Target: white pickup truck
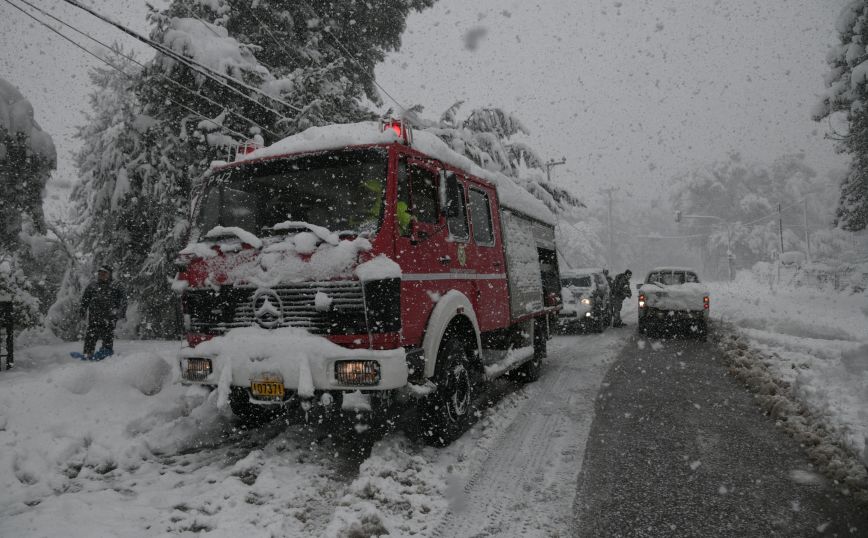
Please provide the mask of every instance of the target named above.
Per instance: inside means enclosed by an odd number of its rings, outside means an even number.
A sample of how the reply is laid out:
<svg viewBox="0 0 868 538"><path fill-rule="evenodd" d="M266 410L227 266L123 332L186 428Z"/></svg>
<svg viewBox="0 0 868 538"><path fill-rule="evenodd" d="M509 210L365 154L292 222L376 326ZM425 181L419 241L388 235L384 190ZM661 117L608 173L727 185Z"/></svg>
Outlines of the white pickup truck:
<svg viewBox="0 0 868 538"><path fill-rule="evenodd" d="M660 267L650 271L642 284L638 284L638 326L640 333L646 334L653 330L662 330L667 331L674 326L684 327L692 334L703 340L706 340L710 303L709 289L701 283L695 271L689 268L669 267Z"/></svg>

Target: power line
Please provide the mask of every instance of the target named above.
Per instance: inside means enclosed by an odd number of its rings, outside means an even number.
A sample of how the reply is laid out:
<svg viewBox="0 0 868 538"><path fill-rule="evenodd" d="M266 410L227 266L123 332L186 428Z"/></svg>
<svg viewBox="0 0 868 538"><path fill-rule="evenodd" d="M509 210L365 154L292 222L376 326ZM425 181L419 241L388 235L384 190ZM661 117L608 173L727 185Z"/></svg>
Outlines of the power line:
<svg viewBox="0 0 868 538"><path fill-rule="evenodd" d="M167 76L159 72L156 74L162 79L174 85L187 92L196 98L201 99L213 105L221 108L276 138L279 136L272 131L260 125L255 121L233 110L228 106L199 93ZM76 27L66 22L34 5L27 0L18 0L33 9L67 27L87 38L104 47L113 53L126 59L142 68L147 67L132 56L127 55L94 37L80 30ZM195 114L207 119L206 115L199 113ZM245 138L248 135L240 135ZM220 125L212 121L216 125Z"/></svg>
<svg viewBox="0 0 868 538"><path fill-rule="evenodd" d="M80 3L76 0L61 0L83 10L153 48L164 55L182 64L216 82L266 110L273 113L282 119L289 120L278 111L254 99L220 78L226 78L244 88L261 95L275 102L301 113L303 109L268 94L235 78L223 73L219 73L195 60L186 57L142 35Z"/></svg>
<svg viewBox="0 0 868 538"><path fill-rule="evenodd" d="M29 13L19 6L11 2L11 0L4 0L5 2L43 26L91 56L127 77L131 79L133 77L107 60L94 53L33 15ZM167 96L166 98L173 103L190 112L197 116L201 117L217 126L235 134L242 138L247 136L232 129L221 125L185 105L174 100Z"/></svg>
<svg viewBox="0 0 868 538"><path fill-rule="evenodd" d="M323 28L326 34L332 39L348 60L354 63L361 68L362 75L375 85L381 91L399 107L404 110L408 109L395 98L372 76L365 71L365 66L355 59L350 52L337 37L332 34L324 24ZM326 19L324 18L305 0L301 0L301 3L309 9L313 15L322 20Z"/></svg>

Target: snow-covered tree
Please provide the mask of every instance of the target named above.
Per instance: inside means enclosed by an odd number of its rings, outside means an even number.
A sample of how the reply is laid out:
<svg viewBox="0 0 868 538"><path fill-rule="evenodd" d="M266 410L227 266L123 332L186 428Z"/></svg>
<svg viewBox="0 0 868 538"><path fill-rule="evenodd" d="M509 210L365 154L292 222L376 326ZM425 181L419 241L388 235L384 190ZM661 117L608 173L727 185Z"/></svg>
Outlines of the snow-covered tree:
<svg viewBox="0 0 868 538"><path fill-rule="evenodd" d="M404 119L417 129L422 129L436 135L455 151L467 157L484 169L502 173L510 178L544 203L559 217L557 232L562 258L572 260L578 265L587 266L598 262L600 258L599 226L589 220L589 215L582 201L568 190L555 185L547 180L543 161L533 148L519 138L528 135L529 131L517 117L499 108L485 107L472 110L463 120L458 117L463 101L459 101L450 106L436 122L422 116L424 108L418 104L403 113Z"/></svg>
<svg viewBox="0 0 868 538"><path fill-rule="evenodd" d="M486 107L473 110L461 121L457 115L464 101L458 101L446 110L437 122L422 117L423 106L417 105L404 112L404 119L416 128L427 130L440 138L455 151L466 156L484 169L502 173L510 177L549 207L556 214L566 213L585 206L582 201L568 190L553 184L546 179L544 162L528 144L515 138L528 135L529 131L516 116L495 107Z"/></svg>
<svg viewBox="0 0 868 538"><path fill-rule="evenodd" d="M32 325L41 320L40 308L46 296L45 268L35 259L44 251L30 248L46 230L42 204L43 190L52 170L56 169L56 151L51 137L41 129L35 120L32 104L10 83L0 78L0 294L10 294L16 306L15 310L20 327Z"/></svg>
<svg viewBox="0 0 868 538"><path fill-rule="evenodd" d="M81 249L90 255L76 278L68 278L62 296L75 297L74 289L89 278L94 263L111 264L130 294L131 315L141 336L171 335L177 331L176 302L167 281L175 273L172 262L185 237L189 224L189 196L192 186L213 160L225 159L230 147L248 138L261 137L267 144L313 125L373 119L368 103L381 103L374 81L374 67L388 51L397 50L408 13L429 7L435 0L379 0L375 2L309 2L305 0L262 0L252 3L240 0L174 1L165 10L151 10L152 39L180 57L160 54L141 66L116 54L111 61L121 70L96 69L93 76L96 89L90 100L93 111L80 135L85 144L77 159L83 182L72 195L81 218L78 234Z"/></svg>
<svg viewBox="0 0 868 538"><path fill-rule="evenodd" d="M868 224L868 111L865 106L868 99L868 53L865 48L868 43L868 2L864 0L851 0L842 9L836 22L836 29L841 43L828 50L827 61L830 69L825 78L827 89L812 116L818 121L833 115L841 116L847 125L847 133L833 135L837 140L839 150L852 156L849 172L842 182L836 220L842 228L852 231L864 230Z"/></svg>
<svg viewBox="0 0 868 538"><path fill-rule="evenodd" d="M745 267L762 260L768 260L780 255L781 235L777 213L778 205L782 206L784 251L796 250L804 251L803 200L807 199L809 220L816 227L827 227L831 218L829 207L834 204L823 191L825 183L806 162L804 154L784 155L768 165L745 162L738 154L731 154L728 158L678 176L672 180L672 206L686 216L682 228L686 233L701 235L690 240L697 246L704 245L712 256L724 259L730 246L739 266Z"/></svg>

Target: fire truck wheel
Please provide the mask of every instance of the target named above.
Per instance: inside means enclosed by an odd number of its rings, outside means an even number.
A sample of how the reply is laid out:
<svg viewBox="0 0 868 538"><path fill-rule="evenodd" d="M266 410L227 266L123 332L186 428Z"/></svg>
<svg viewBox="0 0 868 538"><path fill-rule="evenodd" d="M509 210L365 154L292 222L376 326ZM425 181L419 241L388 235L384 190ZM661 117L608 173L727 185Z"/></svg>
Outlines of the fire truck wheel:
<svg viewBox="0 0 868 538"><path fill-rule="evenodd" d="M283 410L283 406L279 405L259 405L250 403L248 390L243 387L238 387L232 386L229 398L230 407L233 413L244 424L250 426L260 425L270 421L278 417Z"/></svg>
<svg viewBox="0 0 868 538"><path fill-rule="evenodd" d="M438 389L424 401L421 416L421 436L426 443L435 446L445 446L462 434L468 425L472 409L473 384L464 340L460 336L447 334L438 353L438 366L434 381Z"/></svg>

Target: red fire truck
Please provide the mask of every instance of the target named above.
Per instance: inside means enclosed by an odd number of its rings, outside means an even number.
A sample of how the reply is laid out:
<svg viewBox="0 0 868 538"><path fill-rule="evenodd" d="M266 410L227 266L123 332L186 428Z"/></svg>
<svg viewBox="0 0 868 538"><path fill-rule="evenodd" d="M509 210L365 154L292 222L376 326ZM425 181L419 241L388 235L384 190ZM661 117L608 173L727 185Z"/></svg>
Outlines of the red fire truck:
<svg viewBox="0 0 868 538"><path fill-rule="evenodd" d="M339 407L351 400L380 414L401 401L420 404L421 435L432 444L446 444L464 431L477 384L507 374L528 382L538 379L552 320L559 308L560 286L552 215L541 202L506 177L480 168L431 133L411 130L401 121L315 127L268 147L241 154L233 163L215 163L195 195L191 241L178 257L179 271L174 284L181 293L187 341L180 355L181 382L216 386L219 404L227 404L243 420L258 421L289 405Z"/></svg>

